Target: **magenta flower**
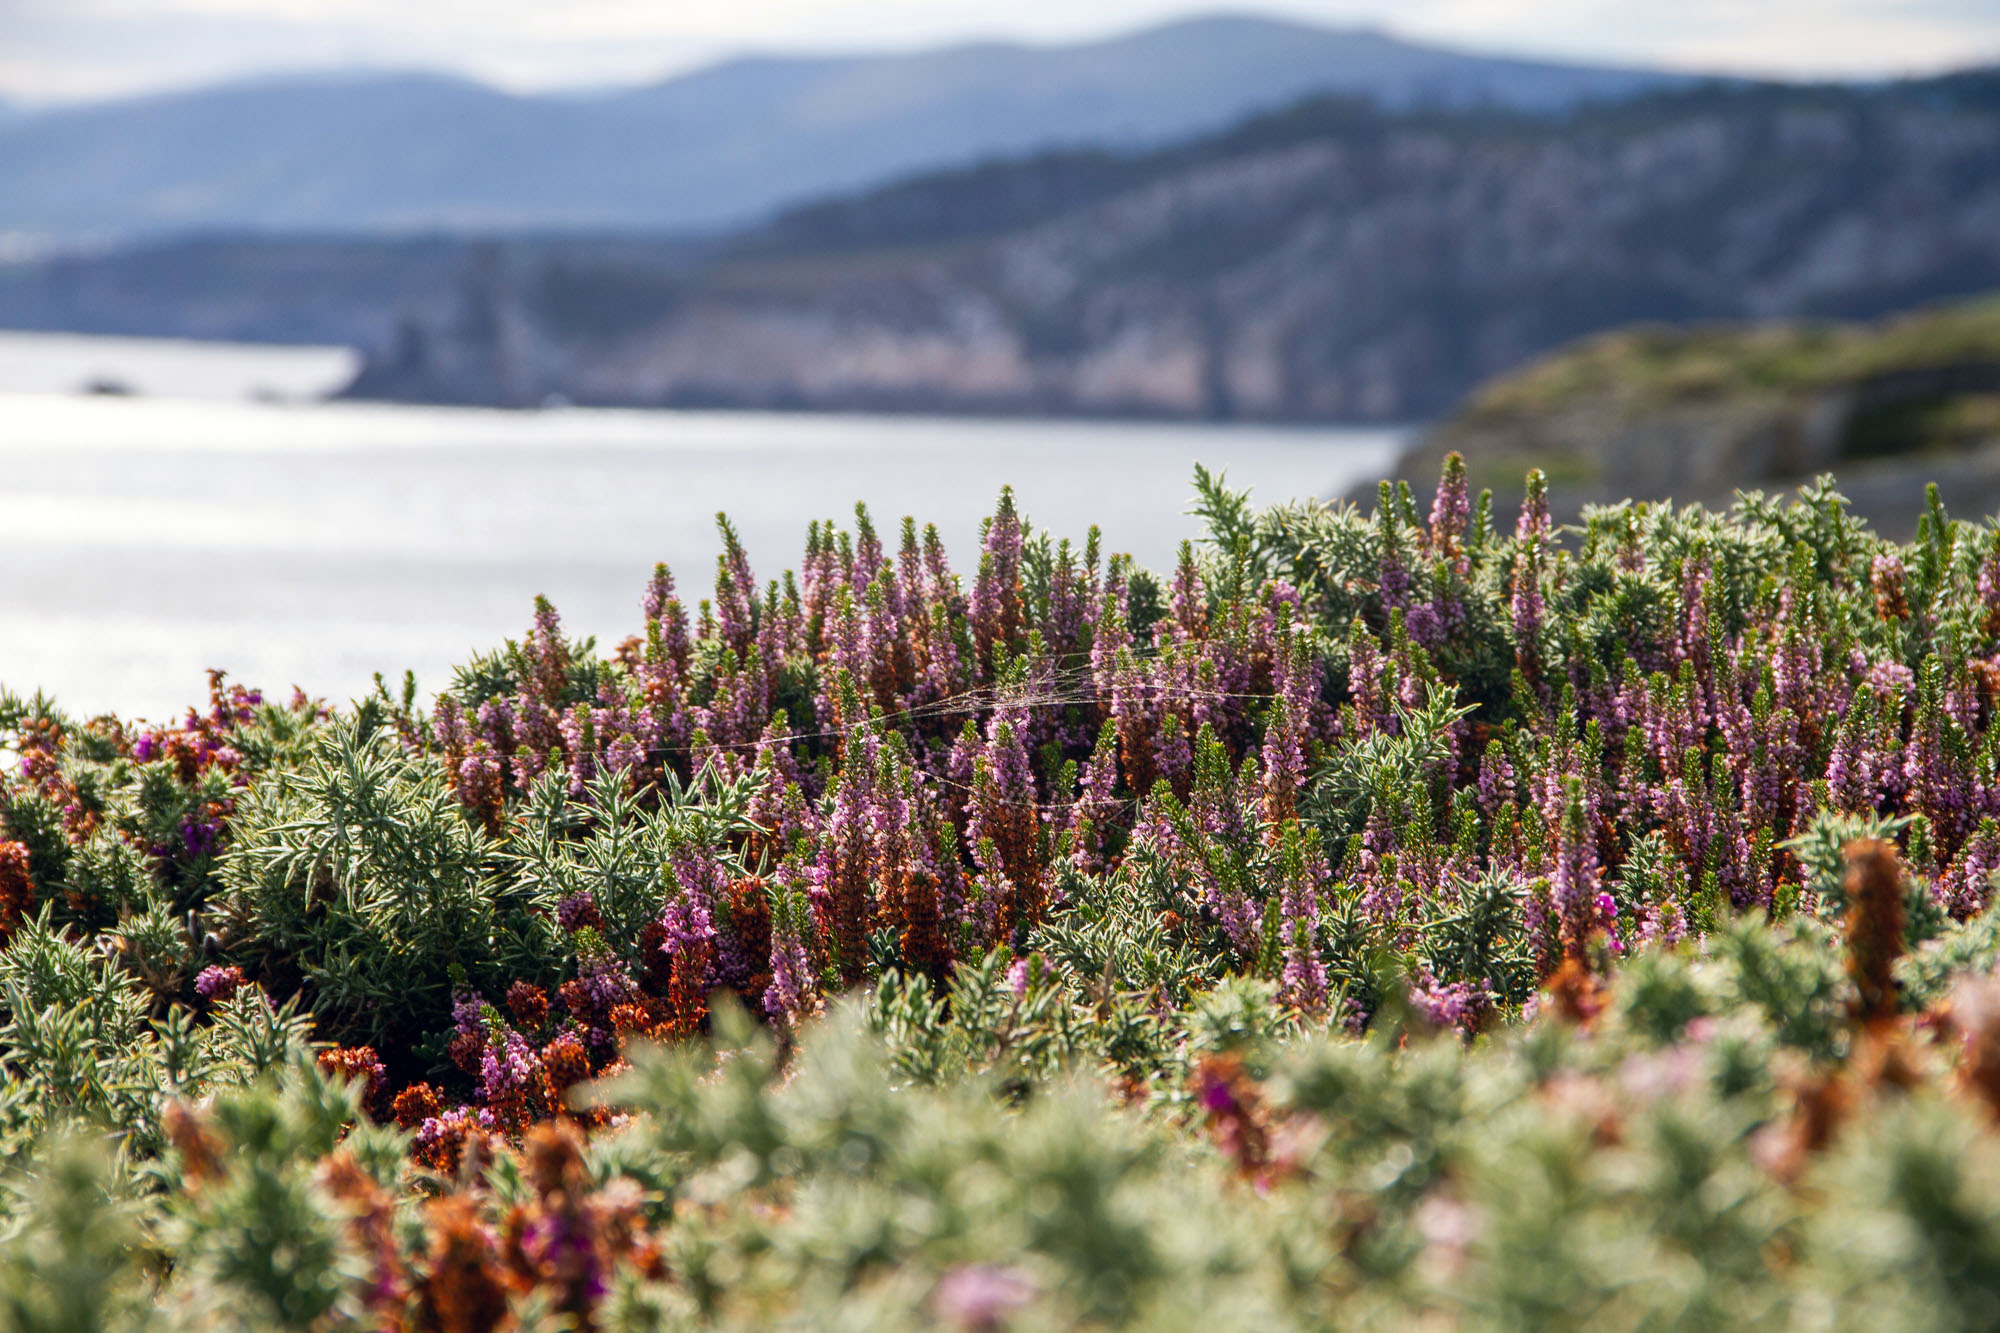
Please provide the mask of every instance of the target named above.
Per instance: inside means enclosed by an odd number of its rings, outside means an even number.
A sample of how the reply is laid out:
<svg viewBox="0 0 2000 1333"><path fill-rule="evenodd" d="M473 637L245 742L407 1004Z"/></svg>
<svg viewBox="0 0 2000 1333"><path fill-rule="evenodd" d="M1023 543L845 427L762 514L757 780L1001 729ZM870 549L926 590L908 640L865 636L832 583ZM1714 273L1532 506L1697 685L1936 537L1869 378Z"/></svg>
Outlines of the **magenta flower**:
<svg viewBox="0 0 2000 1333"><path fill-rule="evenodd" d="M236 966L210 965L197 975L194 985L198 995L213 1004L222 1004L231 999L246 982L243 972Z"/></svg>
<svg viewBox="0 0 2000 1333"><path fill-rule="evenodd" d="M1031 1279L1019 1270L988 1265L972 1265L951 1270L941 1278L931 1296L931 1309L940 1320L977 1333L990 1333L1034 1301L1039 1291Z"/></svg>

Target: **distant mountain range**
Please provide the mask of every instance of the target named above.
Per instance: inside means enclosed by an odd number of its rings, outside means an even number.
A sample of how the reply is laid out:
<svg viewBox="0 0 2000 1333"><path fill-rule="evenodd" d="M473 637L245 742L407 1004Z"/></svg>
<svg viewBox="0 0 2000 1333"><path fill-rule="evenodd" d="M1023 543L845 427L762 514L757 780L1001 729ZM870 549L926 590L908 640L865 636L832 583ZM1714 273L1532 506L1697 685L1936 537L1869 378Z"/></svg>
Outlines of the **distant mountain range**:
<svg viewBox="0 0 2000 1333"><path fill-rule="evenodd" d="M24 115L0 114L0 230L52 238L125 238L168 231L251 229L336 233L454 229L631 228L686 230L739 225L800 199L874 184L913 171L1062 146L1141 147L1175 141L1320 92L1361 96L1388 108L1489 106L1545 112L1685 81L1659 72L1496 58L1417 45L1377 33L1239 17L1190 20L1107 41L1067 46L975 45L904 55L734 60L649 87L588 95L518 96L457 79L411 75L271 80Z"/></svg>
<svg viewBox="0 0 2000 1333"><path fill-rule="evenodd" d="M2000 70L1877 86L1700 85L1549 113L1383 107L1351 99L1313 99L1195 140L1143 152L1055 151L922 176L793 208L758 226L702 240L548 233L497 238L208 238L0 267L0 326L353 344L369 354L353 394L406 400L531 405L555 395L578 403L1149 415L1277 420L1415 420L1441 415L1479 383L1584 334L1634 323L1688 324L1793 317L1866 318L2000 286Z"/></svg>

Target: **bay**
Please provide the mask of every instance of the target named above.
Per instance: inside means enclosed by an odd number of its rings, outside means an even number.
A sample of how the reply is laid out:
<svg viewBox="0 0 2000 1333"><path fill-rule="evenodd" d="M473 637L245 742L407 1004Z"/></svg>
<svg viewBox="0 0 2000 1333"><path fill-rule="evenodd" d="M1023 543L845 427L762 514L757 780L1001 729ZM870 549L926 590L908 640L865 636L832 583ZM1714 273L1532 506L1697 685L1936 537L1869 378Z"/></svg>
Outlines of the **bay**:
<svg viewBox="0 0 2000 1333"><path fill-rule="evenodd" d="M1170 570L1180 542L1200 532L1186 511L1198 460L1268 500L1335 493L1388 467L1404 431L886 416L562 409L533 412L241 399L226 386L259 383L212 367L179 381L211 386L208 398L0 391L0 685L19 693L45 689L74 715L108 710L162 719L201 699L209 666L278 695L295 686L340 702L410 668L426 693L449 685L451 666L524 630L537 593L553 599L568 629L610 644L639 629L639 599L654 562L669 563L690 606L713 590L719 510L730 514L760 580L797 566L811 519L851 524L861 500L893 549L904 514L937 525L962 576L976 568L978 524L1007 484L1032 525L1080 543L1091 523L1101 526L1106 550L1130 552L1146 567Z"/></svg>

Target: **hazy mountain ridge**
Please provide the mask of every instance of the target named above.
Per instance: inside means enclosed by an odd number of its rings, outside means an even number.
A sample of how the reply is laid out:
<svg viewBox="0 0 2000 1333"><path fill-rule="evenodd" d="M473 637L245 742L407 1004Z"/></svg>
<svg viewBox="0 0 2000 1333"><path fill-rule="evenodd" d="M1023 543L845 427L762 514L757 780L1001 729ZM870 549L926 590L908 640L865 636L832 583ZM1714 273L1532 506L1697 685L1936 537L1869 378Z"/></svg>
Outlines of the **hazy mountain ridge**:
<svg viewBox="0 0 2000 1333"><path fill-rule="evenodd" d="M915 170L1062 144L1146 145L1189 136L1321 90L1361 94L1398 107L1431 101L1550 109L1678 80L1678 75L1471 55L1403 42L1383 34L1247 18L1212 18L1178 23L1107 41L1047 48L991 43L903 55L734 60L644 88L587 95L518 96L457 79L423 75L267 80L0 120L0 231L131 235L163 230L254 228L318 231L573 227L697 228L742 223L787 202L870 184Z"/></svg>
<svg viewBox="0 0 2000 1333"><path fill-rule="evenodd" d="M406 320L433 327L451 319L480 280L481 257L505 253L512 264L532 267L570 263L586 252L596 264L616 267L626 287L641 290L669 275L683 274L715 246L647 237L515 237L496 243L437 233L406 238L290 237L227 234L150 243L103 252L0 263L0 327L28 330L298 344L341 344L380 350Z"/></svg>
<svg viewBox="0 0 2000 1333"><path fill-rule="evenodd" d="M632 283L585 253L532 263L496 254L448 322L413 325L393 354L375 357L356 392L401 397L532 403L553 392L579 401L1180 415L1223 418L1393 420L1437 415L1477 383L1582 334L1636 321L1680 322L1799 315L1865 317L2000 284L2000 76L1987 73L1878 89L1715 88L1652 96L1563 118L1383 113L1350 103L1318 102L1150 157L1106 160L1098 191L1085 157L1050 156L915 182L792 215L682 273ZM974 235L963 221L983 212L1004 222L999 235ZM1021 206L981 208L984 200L1026 197ZM619 312L600 320L594 291Z"/></svg>
<svg viewBox="0 0 2000 1333"><path fill-rule="evenodd" d="M1793 316L1865 318L2000 285L2000 73L1989 71L1880 87L1698 86L1550 115L1384 110L1357 101L1315 99L1204 138L1149 152L1058 151L915 178L801 207L737 236L694 245L626 236L467 240L187 242L117 255L0 267L0 325L354 342L371 353L354 393L417 400L533 405L554 394L582 403L1144 415L1281 420L1411 420L1441 415L1475 385L1584 334L1635 322L1683 323Z"/></svg>

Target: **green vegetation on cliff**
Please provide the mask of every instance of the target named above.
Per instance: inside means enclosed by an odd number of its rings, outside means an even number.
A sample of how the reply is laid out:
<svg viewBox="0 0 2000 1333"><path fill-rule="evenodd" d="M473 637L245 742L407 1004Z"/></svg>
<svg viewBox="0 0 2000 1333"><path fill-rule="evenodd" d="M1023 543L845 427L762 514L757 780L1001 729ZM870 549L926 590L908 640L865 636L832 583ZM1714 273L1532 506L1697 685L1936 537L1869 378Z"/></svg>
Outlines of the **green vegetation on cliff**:
<svg viewBox="0 0 2000 1333"><path fill-rule="evenodd" d="M1631 498L1723 503L1739 488L1792 484L1835 466L1859 510L1879 522L1913 522L1927 481L1944 483L1948 502L1961 511L1989 510L2000 498L2000 417L2000 296L1926 309L1878 323L1814 321L1674 327L1647 325L1594 336L1484 386L1404 459L1399 470L1412 481L1434 475L1446 453L1463 455L1474 484L1504 491L1529 466L1565 486L1572 504Z"/></svg>

